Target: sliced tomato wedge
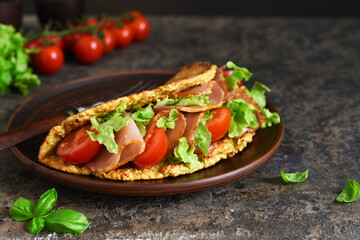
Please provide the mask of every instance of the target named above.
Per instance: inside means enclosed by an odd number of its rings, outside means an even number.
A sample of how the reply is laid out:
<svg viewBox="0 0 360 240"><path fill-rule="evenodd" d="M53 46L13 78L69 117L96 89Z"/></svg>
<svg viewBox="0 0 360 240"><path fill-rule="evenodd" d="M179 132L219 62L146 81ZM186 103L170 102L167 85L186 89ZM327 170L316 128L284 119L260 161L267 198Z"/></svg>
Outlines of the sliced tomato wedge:
<svg viewBox="0 0 360 240"><path fill-rule="evenodd" d="M88 124L80 129L73 132L66 136L60 143L57 149L57 154L65 160L71 163L75 164L79 164L87 162L94 158L98 154L100 150L102 145L96 141L92 141L90 137L86 131L91 131L97 134L97 132L95 129L91 129L91 124Z"/></svg>
<svg viewBox="0 0 360 240"><path fill-rule="evenodd" d="M206 122L206 126L211 134L212 143L220 139L225 136L225 135L228 131L230 124L231 119L230 110L225 107L224 107L212 110L213 116L212 114L212 119L211 119Z"/></svg>
<svg viewBox="0 0 360 240"><path fill-rule="evenodd" d="M151 136L146 143L145 149L143 153L136 157L132 162L136 165L142 168L148 168L153 166L162 161L168 149L168 140L167 136L165 132L162 128L158 128L156 127L153 132Z"/></svg>

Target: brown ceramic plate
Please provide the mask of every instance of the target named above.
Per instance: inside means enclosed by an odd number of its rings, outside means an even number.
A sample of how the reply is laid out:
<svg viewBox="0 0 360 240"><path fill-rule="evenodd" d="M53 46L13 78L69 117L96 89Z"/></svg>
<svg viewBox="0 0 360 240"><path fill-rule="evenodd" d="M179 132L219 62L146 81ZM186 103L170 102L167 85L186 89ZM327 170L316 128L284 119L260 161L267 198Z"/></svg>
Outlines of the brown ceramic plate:
<svg viewBox="0 0 360 240"><path fill-rule="evenodd" d="M44 166L38 162L37 157L39 148L44 139L45 135L32 139L16 146L11 149L13 153L22 165L34 173L56 183L70 187L88 191L107 194L126 195L162 195L186 193L210 188L234 181L256 170L268 161L278 149L283 138L284 131L283 122L272 127L258 130L251 144L242 152L229 159L223 160L214 166L188 175L158 180L126 182L121 182L99 179L92 176L82 176L61 172ZM37 95L26 102L18 108L9 121L8 128L12 129L50 117L63 111L69 103L77 106L86 105L104 99L115 96L136 84L142 85L148 82L160 85L172 76L174 72L156 71L144 71L140 72L114 73L80 79L56 86ZM273 111L277 111L271 104L267 106Z"/></svg>

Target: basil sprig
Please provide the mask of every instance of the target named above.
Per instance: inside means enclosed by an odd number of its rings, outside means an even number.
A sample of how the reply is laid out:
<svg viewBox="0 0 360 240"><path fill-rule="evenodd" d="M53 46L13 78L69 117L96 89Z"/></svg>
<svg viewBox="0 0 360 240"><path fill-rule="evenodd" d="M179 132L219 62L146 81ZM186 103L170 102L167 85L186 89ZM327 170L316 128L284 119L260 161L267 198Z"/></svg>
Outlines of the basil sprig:
<svg viewBox="0 0 360 240"><path fill-rule="evenodd" d="M39 199L36 205L31 201L21 197L16 200L10 210L10 215L14 220L19 221L23 221L31 219L28 225L28 229L30 233L37 234L41 231L44 227L50 231L61 233L67 233L80 234L86 229L88 225L88 220L82 213L69 209L53 210L58 198L56 190L53 188L44 193Z"/></svg>
<svg viewBox="0 0 360 240"><path fill-rule="evenodd" d="M349 180L347 180L347 185L343 190L338 196L336 199L336 201L341 202L352 202L356 200L360 197L360 189L359 185L355 180L351 179Z"/></svg>
<svg viewBox="0 0 360 240"><path fill-rule="evenodd" d="M284 181L288 183L297 183L302 182L307 179L309 170L307 170L304 172L286 173L284 173L281 169L281 175Z"/></svg>

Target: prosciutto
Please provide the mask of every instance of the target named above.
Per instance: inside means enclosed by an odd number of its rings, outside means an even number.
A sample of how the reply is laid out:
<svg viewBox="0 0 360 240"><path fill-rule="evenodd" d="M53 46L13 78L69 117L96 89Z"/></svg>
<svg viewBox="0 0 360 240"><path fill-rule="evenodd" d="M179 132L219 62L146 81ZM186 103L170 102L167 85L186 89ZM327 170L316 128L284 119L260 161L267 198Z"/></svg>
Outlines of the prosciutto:
<svg viewBox="0 0 360 240"><path fill-rule="evenodd" d="M188 112L200 112L212 109L221 107L224 97L224 93L220 86L215 82L214 82L212 87L211 90L211 94L208 94L210 102L212 103L206 106L173 106L175 105L167 106L163 106L155 108L154 107L154 111L158 113L159 112L164 110L168 110L175 109L179 111Z"/></svg>
<svg viewBox="0 0 360 240"><path fill-rule="evenodd" d="M186 127L183 136L186 137L188 144L190 144L196 146L195 140L195 136L196 130L197 129L200 122L204 116L206 112L199 112L197 113L187 113L185 114L186 122Z"/></svg>
<svg viewBox="0 0 360 240"><path fill-rule="evenodd" d="M193 87L189 89L188 90L173 94L172 97L182 97L190 95L199 95L209 93L213 87L215 81L211 81L209 82L199 86Z"/></svg>
<svg viewBox="0 0 360 240"><path fill-rule="evenodd" d="M138 129L133 119L119 131L115 133L115 140L119 148L118 154L110 153L104 146L100 151L98 155L93 159L84 165L93 171L106 172L112 170L120 166L125 164L141 153L145 150L145 142Z"/></svg>

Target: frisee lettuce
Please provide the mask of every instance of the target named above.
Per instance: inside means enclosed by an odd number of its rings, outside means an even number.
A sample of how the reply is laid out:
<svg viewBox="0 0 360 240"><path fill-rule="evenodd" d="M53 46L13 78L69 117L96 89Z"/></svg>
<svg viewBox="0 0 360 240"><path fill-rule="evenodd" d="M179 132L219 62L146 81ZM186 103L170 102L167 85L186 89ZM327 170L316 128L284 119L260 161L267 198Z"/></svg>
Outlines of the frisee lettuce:
<svg viewBox="0 0 360 240"><path fill-rule="evenodd" d="M134 113L132 114L132 118L135 122L139 130L141 135L144 137L146 134L146 126L155 115L154 110L153 112L152 105L154 104L149 104L147 107L143 108L136 108Z"/></svg>
<svg viewBox="0 0 360 240"><path fill-rule="evenodd" d="M0 24L0 92L8 92L12 89L18 89L21 93L25 95L29 93L31 87L36 87L40 85L40 81L37 75L32 73L32 69L28 67L28 63L30 59L29 54L38 52L34 49L35 50L24 49L23 47L26 40L19 32L16 32L14 26L8 25Z"/></svg>
<svg viewBox="0 0 360 240"><path fill-rule="evenodd" d="M198 157L194 152L195 148L192 144L189 148L189 144L187 142L187 138L183 137L179 139L179 142L177 146L174 150L174 154L167 160L171 163L181 163L181 162L185 164L191 169L195 169L197 168L199 163L198 161Z"/></svg>
<svg viewBox="0 0 360 240"><path fill-rule="evenodd" d="M97 141L101 144L105 145L105 146L110 153L118 154L118 145L116 144L114 131L118 132L122 127L127 126L131 119L130 117L125 117L126 112L125 114L126 104L123 100L119 105L115 110L115 111L108 115L102 118L91 118L90 120L92 124L92 128L98 130L98 135L90 131L87 131L90 137L93 141Z"/></svg>
<svg viewBox="0 0 360 240"><path fill-rule="evenodd" d="M163 116L159 118L156 124L158 128L161 128L165 130L163 131L167 131L167 128L174 129L175 127L175 121L179 118L175 118L178 116L178 111L176 109L172 109L169 114L169 117L167 117Z"/></svg>
<svg viewBox="0 0 360 240"><path fill-rule="evenodd" d="M197 146L205 156L208 154L208 149L211 143L211 134L208 129L206 125L206 122L212 118L212 113L209 111L207 111L203 118L201 120L196 130L194 139Z"/></svg>
<svg viewBox="0 0 360 240"><path fill-rule="evenodd" d="M230 90L234 90L239 88L237 83L245 79L245 81L247 81L251 78L252 74L247 68L241 67L236 66L233 62L229 61L228 61L226 65L228 69L234 69L234 72L225 79L227 86Z"/></svg>
<svg viewBox="0 0 360 240"><path fill-rule="evenodd" d="M212 103L210 102L209 97L210 96L202 95L187 95L189 96L174 98L166 98L162 100L158 100L155 106L153 107L155 108L163 106L206 106Z"/></svg>

